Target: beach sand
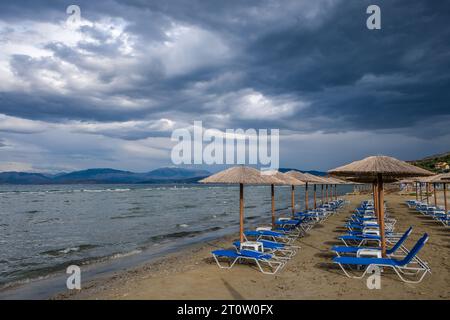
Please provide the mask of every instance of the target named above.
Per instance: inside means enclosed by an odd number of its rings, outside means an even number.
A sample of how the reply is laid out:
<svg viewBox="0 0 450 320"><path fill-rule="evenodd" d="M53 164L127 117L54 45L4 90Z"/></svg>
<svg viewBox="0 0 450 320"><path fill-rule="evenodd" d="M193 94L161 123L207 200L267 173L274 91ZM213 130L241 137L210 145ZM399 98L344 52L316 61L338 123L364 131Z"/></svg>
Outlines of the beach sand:
<svg viewBox="0 0 450 320"><path fill-rule="evenodd" d="M414 196L386 195L388 209L392 216L397 219L396 232L403 232L410 226L415 227L407 243L409 249L424 232L429 232L430 239L420 253L420 257L429 263L433 272L418 284L405 284L394 274L390 272L382 275L380 290L368 290L365 279L351 279L346 277L338 267L332 263L333 254L330 250L331 246L341 244L335 237L343 233L342 225L357 205L370 196L364 195L355 195L347 196L351 203L322 224L317 225L307 236L299 239L296 244L302 247L297 254L277 276L264 275L252 267L238 264L230 270L219 269L211 257L210 251L219 248L229 248L234 236L190 247L182 251L128 271L116 274L110 278L84 283L81 292L57 295L54 299L450 299L450 229L435 221L407 207L404 201Z"/></svg>

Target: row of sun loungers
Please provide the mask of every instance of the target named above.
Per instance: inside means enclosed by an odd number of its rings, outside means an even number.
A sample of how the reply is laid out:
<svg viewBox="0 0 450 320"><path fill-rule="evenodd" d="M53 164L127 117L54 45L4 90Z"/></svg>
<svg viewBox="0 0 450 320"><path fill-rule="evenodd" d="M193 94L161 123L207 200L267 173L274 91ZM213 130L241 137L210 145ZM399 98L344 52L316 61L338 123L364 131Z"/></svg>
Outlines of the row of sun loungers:
<svg viewBox="0 0 450 320"><path fill-rule="evenodd" d="M409 283L417 283L421 281L427 273L432 273L426 262L419 258L418 254L428 240L429 236L425 233L410 250L405 246L405 242L412 233L412 227L408 228L404 233L394 233L395 219L389 218L388 210L385 210L386 214L385 224L388 226L386 230L386 239L387 243L390 247L386 249L386 257L382 257L381 247L381 240L379 232L379 228L372 201L364 201L349 219L345 226L348 230L347 234L337 237L343 242L344 246L334 246L330 249L337 255L333 260L334 263L338 264L346 276L353 278L362 278L373 271L375 266L381 269L393 269L402 281ZM359 275L354 272L358 271Z"/></svg>
<svg viewBox="0 0 450 320"><path fill-rule="evenodd" d="M450 224L450 210L449 212L445 212L444 208L429 205L420 201L413 200L409 200L405 202L409 208L414 209L424 215L434 219L435 220L441 223L445 226L449 226Z"/></svg>
<svg viewBox="0 0 450 320"><path fill-rule="evenodd" d="M275 223L275 228L269 227L259 227L254 230L248 230L244 231L244 242L237 241L233 242L233 249L224 249L212 251L213 257L219 267L225 269L230 269L237 263L253 263L263 274L275 274L284 268L288 261L295 256L300 247L295 245L295 241L307 233L315 225L323 222L327 220L329 216L336 214L338 210L344 206L345 200L337 200L321 205L319 208L305 212L298 212L292 217L282 217L277 219Z"/></svg>

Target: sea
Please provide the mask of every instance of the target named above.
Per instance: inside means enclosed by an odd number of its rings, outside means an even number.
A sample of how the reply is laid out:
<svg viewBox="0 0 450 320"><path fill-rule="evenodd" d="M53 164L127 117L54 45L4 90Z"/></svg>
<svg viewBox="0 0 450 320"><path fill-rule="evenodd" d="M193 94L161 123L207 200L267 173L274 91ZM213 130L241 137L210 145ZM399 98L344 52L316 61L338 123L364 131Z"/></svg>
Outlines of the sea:
<svg viewBox="0 0 450 320"><path fill-rule="evenodd" d="M176 185L135 185L0 185L0 298L8 297L4 292L11 288L22 287L33 284L34 288L39 287L39 282L61 273L70 265L89 266L91 277L146 261L171 251L175 251L189 244L206 241L239 231L239 186L225 186L190 184ZM271 223L270 186L246 186L244 191L246 227ZM290 187L276 186L275 191L276 214L282 216L290 213ZM43 296L30 296L40 298L55 293L51 284L45 289L36 290ZM304 204L304 187L296 187L296 199ZM339 195L351 191L351 186L338 186ZM312 189L308 193L312 204ZM96 265L101 266L95 273ZM22 294L28 292L22 289Z"/></svg>

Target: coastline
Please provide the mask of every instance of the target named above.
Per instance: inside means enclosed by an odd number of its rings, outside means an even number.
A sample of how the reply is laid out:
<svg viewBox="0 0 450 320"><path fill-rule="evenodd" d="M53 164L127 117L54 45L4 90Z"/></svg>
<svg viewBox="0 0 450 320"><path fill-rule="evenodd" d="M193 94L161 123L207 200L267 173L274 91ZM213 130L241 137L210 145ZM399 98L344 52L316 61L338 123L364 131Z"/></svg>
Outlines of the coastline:
<svg viewBox="0 0 450 320"><path fill-rule="evenodd" d="M365 280L351 279L345 277L337 266L331 263L333 253L329 251L332 245L339 244L336 240L336 236L342 233L341 227L343 222L358 203L368 195L349 195L350 203L338 214L311 230L309 235L298 240L297 244L302 247L297 254L277 276L264 275L247 265L236 265L232 270L222 270L217 267L209 252L216 248L229 248L235 234L222 237L218 239L192 245L139 266L115 273L110 276L83 283L81 291L61 292L51 299L239 299L400 299L450 299L450 256L449 230L438 223L407 208L403 202L411 197L392 194L386 196L390 210L398 222L395 230L401 232L410 225L414 226L413 234L406 245L410 247L424 232L430 233L430 240L419 256L429 262L433 273L429 275L419 284L404 284L391 274L382 275L382 290L368 290Z"/></svg>

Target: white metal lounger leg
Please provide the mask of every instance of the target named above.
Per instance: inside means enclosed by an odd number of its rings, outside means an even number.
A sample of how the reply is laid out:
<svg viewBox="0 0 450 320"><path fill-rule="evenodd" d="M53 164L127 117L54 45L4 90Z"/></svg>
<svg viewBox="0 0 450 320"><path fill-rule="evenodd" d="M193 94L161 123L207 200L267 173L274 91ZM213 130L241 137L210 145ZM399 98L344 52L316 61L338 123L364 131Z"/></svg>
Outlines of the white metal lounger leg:
<svg viewBox="0 0 450 320"><path fill-rule="evenodd" d="M237 261L239 259L238 257L233 260L233 261L229 266L225 266L220 263L216 255L213 255L214 258L216 262L219 267L219 268L226 269L231 269Z"/></svg>
<svg viewBox="0 0 450 320"><path fill-rule="evenodd" d="M419 268L397 267L384 265L381 267L387 267L392 268L402 281L406 283L416 284L421 282L427 273L431 273L430 269L426 268L418 269ZM420 275L418 280L409 280L402 276L402 273L405 274L403 270L401 269L415 269L419 272L423 271L424 272ZM341 268L347 277L352 278L358 279L362 279L367 273L371 266L376 266L380 267L380 265L376 265L372 264L367 266L365 270L361 276L355 276L348 273L340 262L338 264Z"/></svg>
<svg viewBox="0 0 450 320"><path fill-rule="evenodd" d="M342 264L340 263L337 264L341 267L341 268L345 275L349 278L362 279L366 274L370 266L370 265L366 268L361 276L358 276L352 275L346 271Z"/></svg>
<svg viewBox="0 0 450 320"><path fill-rule="evenodd" d="M431 274L431 270L426 263L425 263L420 260L416 263L420 266L418 267L398 267L394 268L394 270L397 274L401 280L407 283L417 283L421 282L427 273ZM418 277L418 280L410 280L403 277L402 274L404 275L408 275ZM412 272L407 272L409 271L414 271Z"/></svg>
<svg viewBox="0 0 450 320"><path fill-rule="evenodd" d="M281 268L285 266L285 263L277 261L263 261L266 262L268 264L273 271L271 272L264 270L260 263L261 262L256 259L254 259L254 260L262 273L267 274L273 275L277 273Z"/></svg>

